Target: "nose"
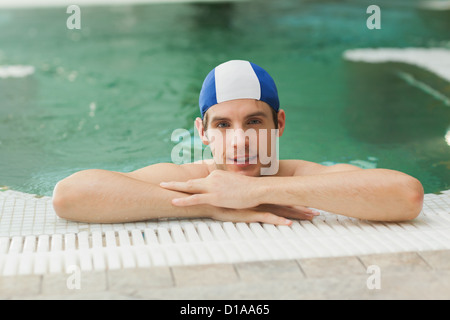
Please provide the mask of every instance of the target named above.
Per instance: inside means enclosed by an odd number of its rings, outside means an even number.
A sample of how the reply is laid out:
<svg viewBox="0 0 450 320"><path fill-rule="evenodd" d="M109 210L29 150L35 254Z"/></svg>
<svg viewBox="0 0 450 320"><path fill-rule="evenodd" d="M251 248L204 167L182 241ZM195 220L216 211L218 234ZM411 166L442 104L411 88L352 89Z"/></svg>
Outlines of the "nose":
<svg viewBox="0 0 450 320"><path fill-rule="evenodd" d="M231 146L238 149L244 147L246 147L248 144L248 137L245 133L243 129L239 128L235 129L232 129L231 142Z"/></svg>

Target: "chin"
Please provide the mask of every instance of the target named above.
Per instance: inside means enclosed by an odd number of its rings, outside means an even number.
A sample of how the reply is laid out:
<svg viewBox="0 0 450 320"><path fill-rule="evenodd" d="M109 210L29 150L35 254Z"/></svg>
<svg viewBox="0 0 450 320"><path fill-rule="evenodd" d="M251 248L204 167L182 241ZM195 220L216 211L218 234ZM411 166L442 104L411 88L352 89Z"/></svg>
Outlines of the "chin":
<svg viewBox="0 0 450 320"><path fill-rule="evenodd" d="M261 176L261 165L259 162L255 163L245 163L241 164L233 163L227 163L225 158L222 163L218 165L217 161L215 161L215 165L217 169L241 174L247 176L252 176L256 177Z"/></svg>

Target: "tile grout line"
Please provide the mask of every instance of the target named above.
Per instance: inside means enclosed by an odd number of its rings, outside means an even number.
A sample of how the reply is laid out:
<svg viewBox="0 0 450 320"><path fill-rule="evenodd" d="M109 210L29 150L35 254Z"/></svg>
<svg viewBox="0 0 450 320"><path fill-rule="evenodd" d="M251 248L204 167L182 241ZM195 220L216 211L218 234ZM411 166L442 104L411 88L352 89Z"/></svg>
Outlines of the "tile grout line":
<svg viewBox="0 0 450 320"><path fill-rule="evenodd" d="M172 287L177 288L175 287L179 287L178 286L175 275L173 269L172 265L171 267L170 265L169 269L171 277L172 283Z"/></svg>
<svg viewBox="0 0 450 320"><path fill-rule="evenodd" d="M302 266L301 267L300 259L295 259L295 261L300 271L306 280L307 279L309 278Z"/></svg>
<svg viewBox="0 0 450 320"><path fill-rule="evenodd" d="M432 266L422 255L421 252L417 251L419 252L416 252L416 253L423 262L424 260L424 262L430 269L430 270L434 271L438 270Z"/></svg>

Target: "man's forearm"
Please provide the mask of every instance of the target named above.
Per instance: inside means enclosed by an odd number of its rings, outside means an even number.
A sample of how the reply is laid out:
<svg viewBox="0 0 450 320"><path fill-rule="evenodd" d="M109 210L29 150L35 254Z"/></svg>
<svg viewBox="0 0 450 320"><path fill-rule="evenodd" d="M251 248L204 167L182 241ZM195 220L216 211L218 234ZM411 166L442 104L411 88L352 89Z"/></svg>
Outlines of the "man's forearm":
<svg viewBox="0 0 450 320"><path fill-rule="evenodd" d="M163 189L156 185L138 180L113 172L102 170L85 170L77 173L59 182L55 189L53 197L53 203L56 213L61 217L66 219L86 222L111 223L139 221L165 217L205 217L209 216L210 205L201 205L189 207L176 207L171 204L171 199L188 196L184 193Z"/></svg>
<svg viewBox="0 0 450 320"><path fill-rule="evenodd" d="M260 197L260 203L270 203L282 205L301 205L348 216L362 219L384 221L394 221L414 219L421 212L423 197L423 189L421 184L415 179L405 174L395 171L380 169L367 169L357 171L329 173L320 175L285 177L264 177L260 178L257 197Z"/></svg>

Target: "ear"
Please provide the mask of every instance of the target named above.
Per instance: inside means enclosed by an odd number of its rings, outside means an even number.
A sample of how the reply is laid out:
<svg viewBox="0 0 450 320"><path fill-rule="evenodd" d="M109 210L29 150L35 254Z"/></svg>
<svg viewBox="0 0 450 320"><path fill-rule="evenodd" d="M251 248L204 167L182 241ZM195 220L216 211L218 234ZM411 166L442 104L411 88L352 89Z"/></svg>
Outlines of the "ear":
<svg viewBox="0 0 450 320"><path fill-rule="evenodd" d="M278 114L278 123L279 137L281 137L283 133L285 128L286 116L285 112L283 109L279 109Z"/></svg>
<svg viewBox="0 0 450 320"><path fill-rule="evenodd" d="M199 117L198 116L195 120L195 126L202 141L204 145L209 145L209 141L206 135L206 133L203 126L203 122L201 118Z"/></svg>

